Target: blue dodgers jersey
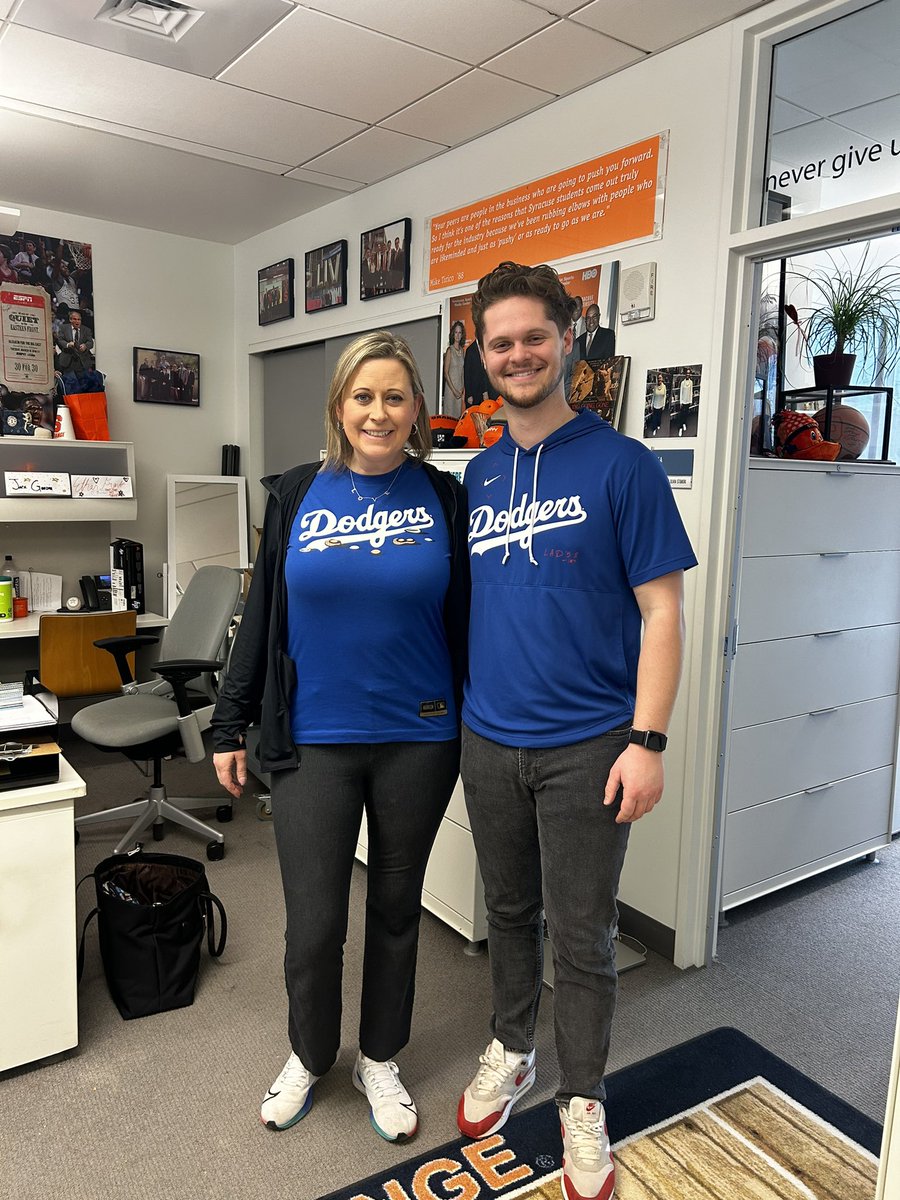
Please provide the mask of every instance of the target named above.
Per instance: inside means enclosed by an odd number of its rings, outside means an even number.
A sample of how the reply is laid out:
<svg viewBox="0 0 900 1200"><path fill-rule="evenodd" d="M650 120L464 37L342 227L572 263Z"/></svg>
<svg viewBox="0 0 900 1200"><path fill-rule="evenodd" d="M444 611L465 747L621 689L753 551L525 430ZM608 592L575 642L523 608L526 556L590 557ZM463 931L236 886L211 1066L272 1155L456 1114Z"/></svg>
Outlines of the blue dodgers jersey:
<svg viewBox="0 0 900 1200"><path fill-rule="evenodd" d="M292 702L292 734L297 744L350 742L443 741L458 735L451 666L442 609L450 577L450 541L440 502L424 470L409 461L386 496L361 503L353 493L348 471L325 471L316 476L294 520L284 562L288 597L287 652L296 664L297 686ZM355 476L358 489L374 497L389 485L393 472L380 476Z"/></svg>
<svg viewBox="0 0 900 1200"><path fill-rule="evenodd" d="M471 460L465 473L470 515L469 538L472 578L469 671L462 720L480 735L505 745L535 747L566 745L595 736L632 720L642 623L633 588L670 572L697 564L660 462L645 446L620 434L596 414L584 410L537 446L523 452L505 431L500 441Z"/></svg>

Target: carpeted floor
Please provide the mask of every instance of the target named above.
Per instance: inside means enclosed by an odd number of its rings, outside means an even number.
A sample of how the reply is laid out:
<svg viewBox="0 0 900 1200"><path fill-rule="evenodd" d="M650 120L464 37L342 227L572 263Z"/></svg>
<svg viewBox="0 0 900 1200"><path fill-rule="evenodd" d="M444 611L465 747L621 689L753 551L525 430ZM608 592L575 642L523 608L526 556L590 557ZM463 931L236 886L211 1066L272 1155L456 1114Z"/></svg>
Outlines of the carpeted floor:
<svg viewBox="0 0 900 1200"><path fill-rule="evenodd" d="M422 920L413 1038L397 1059L420 1112L420 1132L411 1147L385 1143L370 1128L365 1100L352 1086L350 1075L355 1055L365 889L365 868L354 869L350 926L345 950L344 1043L334 1069L318 1084L314 1109L295 1129L276 1135L260 1126L257 1106L288 1054L283 978L283 906L271 823L257 820L252 791L226 827L226 858L207 865L209 881L229 912L229 942L221 961L204 961L195 1004L188 1008L129 1022L120 1019L103 981L95 930L88 935L85 973L79 992L79 1047L70 1055L0 1076L0 1197L18 1200L224 1200L310 1200L455 1139L455 1105L489 1037L490 986L487 956L465 956L461 937L426 912ZM896 935L897 897L900 893L900 843L883 853L881 865L852 864L732 912L721 936L718 961L703 970L680 971L652 952L646 965L623 975L610 1059L611 1073L725 1024L738 1029L877 1121L883 1118L900 977L900 940ZM81 812L133 799L147 783L131 764L74 742L65 749L90 784ZM551 996L547 996L536 1023L537 1080L525 1103L535 1107L552 1097L556 1083ZM210 764L167 763L172 792L209 796L211 815L221 797ZM77 877L89 873L121 837L121 825L85 829L76 852ZM171 830L157 848L203 859L203 839ZM80 919L92 907L91 883L77 897Z"/></svg>
<svg viewBox="0 0 900 1200"><path fill-rule="evenodd" d="M719 1028L608 1077L608 1128L617 1170L618 1200L652 1200L703 1196L704 1200L870 1200L874 1194L881 1127L735 1029ZM333 1193L321 1200L406 1200L413 1196L478 1198L512 1196L537 1200L558 1200L561 1146L556 1105L551 1101L512 1116L499 1133L473 1142L460 1139Z"/></svg>

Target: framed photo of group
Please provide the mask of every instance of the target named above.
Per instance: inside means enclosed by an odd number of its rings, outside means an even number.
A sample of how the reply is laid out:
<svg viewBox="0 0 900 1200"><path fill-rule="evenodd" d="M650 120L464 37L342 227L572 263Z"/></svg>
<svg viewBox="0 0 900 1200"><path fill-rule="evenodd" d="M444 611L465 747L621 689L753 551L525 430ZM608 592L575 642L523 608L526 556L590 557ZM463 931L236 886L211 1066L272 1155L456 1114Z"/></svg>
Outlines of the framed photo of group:
<svg viewBox="0 0 900 1200"><path fill-rule="evenodd" d="M305 313L311 313L347 304L347 240L338 240L305 253Z"/></svg>
<svg viewBox="0 0 900 1200"><path fill-rule="evenodd" d="M288 258L258 271L258 322L261 326L294 317L294 259Z"/></svg>
<svg viewBox="0 0 900 1200"><path fill-rule="evenodd" d="M133 347L133 401L199 407L199 375L200 355L186 352Z"/></svg>
<svg viewBox="0 0 900 1200"><path fill-rule="evenodd" d="M411 219L405 218L389 224L376 227L361 234L360 251L360 299L367 300L410 290L410 259Z"/></svg>

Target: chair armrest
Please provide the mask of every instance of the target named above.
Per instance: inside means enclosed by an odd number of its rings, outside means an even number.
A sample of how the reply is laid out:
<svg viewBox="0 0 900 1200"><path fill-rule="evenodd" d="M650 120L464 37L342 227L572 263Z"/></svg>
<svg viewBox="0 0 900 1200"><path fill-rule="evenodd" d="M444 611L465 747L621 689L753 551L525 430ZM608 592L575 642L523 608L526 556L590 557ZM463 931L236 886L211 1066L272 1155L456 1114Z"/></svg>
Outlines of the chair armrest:
<svg viewBox="0 0 900 1200"><path fill-rule="evenodd" d="M99 639L94 642L95 646L112 654L116 662L122 684L130 684L135 682L127 661L127 655L140 646L153 644L159 641L155 635L140 634L142 635L126 635Z"/></svg>
<svg viewBox="0 0 900 1200"><path fill-rule="evenodd" d="M200 674L220 670L224 664L221 660L168 660L155 663L153 670L172 686L180 717L187 716L193 711L187 694L186 683Z"/></svg>

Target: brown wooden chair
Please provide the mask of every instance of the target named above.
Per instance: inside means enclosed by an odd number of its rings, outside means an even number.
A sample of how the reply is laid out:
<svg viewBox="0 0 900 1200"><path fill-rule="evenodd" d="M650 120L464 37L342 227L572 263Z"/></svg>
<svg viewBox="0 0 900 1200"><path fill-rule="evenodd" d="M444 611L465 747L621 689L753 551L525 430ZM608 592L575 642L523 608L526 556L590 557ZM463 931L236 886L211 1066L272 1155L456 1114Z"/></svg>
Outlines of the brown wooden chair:
<svg viewBox="0 0 900 1200"><path fill-rule="evenodd" d="M135 635L137 614L133 611L103 612L41 614L39 625L39 684L58 698L121 693L122 680L113 654L95 646L95 642L106 638ZM134 652L126 658L133 679L134 675Z"/></svg>

